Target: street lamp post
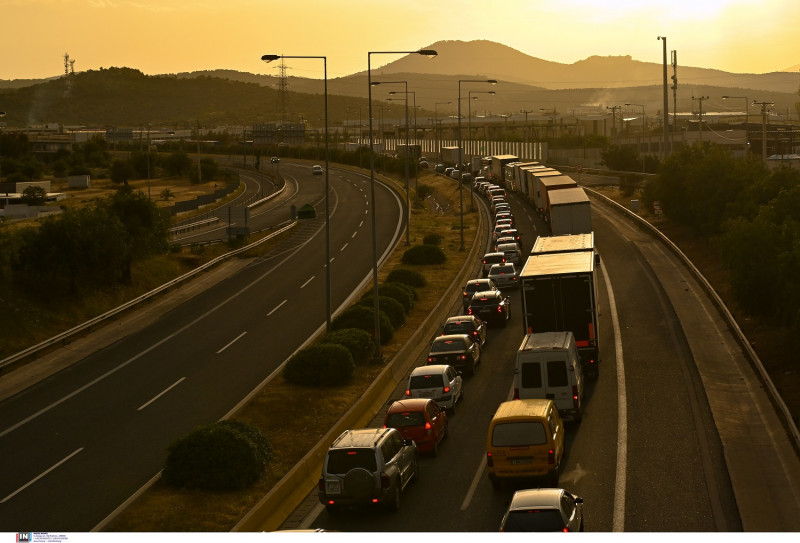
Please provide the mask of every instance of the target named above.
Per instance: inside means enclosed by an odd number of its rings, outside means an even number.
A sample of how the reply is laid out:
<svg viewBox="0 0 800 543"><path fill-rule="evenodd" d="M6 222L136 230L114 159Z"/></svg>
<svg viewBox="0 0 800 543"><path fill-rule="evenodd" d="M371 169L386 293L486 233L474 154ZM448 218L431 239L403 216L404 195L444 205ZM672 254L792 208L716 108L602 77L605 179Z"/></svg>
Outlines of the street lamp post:
<svg viewBox="0 0 800 543"><path fill-rule="evenodd" d="M462 152L463 139L462 138L462 123L461 100L461 83L488 83L492 85L496 85L498 80L491 79L487 80L458 80L458 159L458 167L461 168L463 163ZM464 238L464 232L463 215L464 211L463 202L463 184L460 178L458 179L459 187L460 213L460 251L465 251Z"/></svg>
<svg viewBox="0 0 800 543"><path fill-rule="evenodd" d="M767 122L768 106L774 106L774 103L763 101L765 102L759 102L754 99L753 105L761 105L762 123L762 160L766 163L767 155L767 133L766 128Z"/></svg>
<svg viewBox="0 0 800 543"><path fill-rule="evenodd" d="M749 157L749 101L748 97L744 96L732 96L726 95L721 97L723 100L732 99L730 98L744 99L746 108L745 111L746 118L745 119L745 157Z"/></svg>
<svg viewBox="0 0 800 543"><path fill-rule="evenodd" d="M646 119L645 106L641 104L625 103L624 105L629 107L632 106L642 107L642 143L644 140L646 129ZM643 172L644 170L644 153L642 153L643 159ZM641 150L641 142L637 147Z"/></svg>
<svg viewBox="0 0 800 543"><path fill-rule="evenodd" d="M440 144L440 135L441 129L438 123L438 105L447 105L452 104L451 100L446 102L436 102L434 105L434 128L436 132L436 143L437 163L441 161Z"/></svg>
<svg viewBox="0 0 800 543"><path fill-rule="evenodd" d="M473 98L472 94L486 93L487 94L494 95L497 93L494 91L468 91L468 141L470 142L471 150L474 153L474 149L472 143L471 120L471 103L473 99L475 100L479 99L477 97Z"/></svg>
<svg viewBox="0 0 800 543"><path fill-rule="evenodd" d="M330 161L329 138L328 105L327 78L327 56L298 56L276 55L264 55L260 58L268 63L281 58L310 59L322 59L324 71L324 98L325 152L325 246L325 265L326 313L326 331L331 332L331 297L330 248L330 232L329 191L330 186L329 177L329 165Z"/></svg>
<svg viewBox="0 0 800 543"><path fill-rule="evenodd" d="M373 285L374 299L373 318L375 348L374 359L382 360L380 341L380 328L378 274L378 258L375 198L375 188L374 145L372 103L371 56L375 54L419 54L431 58L437 55L437 51L421 49L414 51L376 51L368 52L368 93L370 153L370 177L371 223L373 242Z"/></svg>

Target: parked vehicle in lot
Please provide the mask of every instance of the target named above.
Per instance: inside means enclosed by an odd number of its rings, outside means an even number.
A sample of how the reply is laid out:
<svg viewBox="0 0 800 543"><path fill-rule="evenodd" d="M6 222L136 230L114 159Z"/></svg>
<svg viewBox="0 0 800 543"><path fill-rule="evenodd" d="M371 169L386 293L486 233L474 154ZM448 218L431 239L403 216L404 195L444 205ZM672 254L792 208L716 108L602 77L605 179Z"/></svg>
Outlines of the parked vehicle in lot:
<svg viewBox="0 0 800 543"><path fill-rule="evenodd" d="M472 299L472 295L476 292L481 291L498 290L498 289L493 280L486 278L482 278L480 279L473 279L468 281L462 290L462 299L463 309L466 311Z"/></svg>
<svg viewBox="0 0 800 543"><path fill-rule="evenodd" d="M518 287L518 272L516 266L512 263L507 262L503 264L496 264L491 267L488 276L488 278L492 279L501 291Z"/></svg>
<svg viewBox="0 0 800 543"><path fill-rule="evenodd" d="M556 488L516 490L501 522L500 531L507 532L565 532L584 531L583 508L584 501L581 497L574 495L563 489Z"/></svg>
<svg viewBox="0 0 800 543"><path fill-rule="evenodd" d="M580 421L582 417L584 386L582 368L574 337L571 331L531 333L525 335L517 351L514 375L514 399L553 399L562 419Z"/></svg>
<svg viewBox="0 0 800 543"><path fill-rule="evenodd" d="M435 456L438 452L439 443L447 436L448 426L447 414L437 404L433 399L425 398L410 398L393 402L386 412L384 423L384 428L394 428L398 430L404 439L412 439L420 453L429 453Z"/></svg>
<svg viewBox="0 0 800 543"><path fill-rule="evenodd" d="M564 424L553 401L548 399L525 399L504 402L500 404L490 423L487 436L486 447L488 476L493 486L497 487L504 481L522 479L545 479L546 486L553 487L558 486L558 479L564 452Z"/></svg>
<svg viewBox="0 0 800 543"><path fill-rule="evenodd" d="M479 318L473 315L460 315L447 318L441 330L441 335L462 334L466 334L470 336L481 346L485 345L487 332L485 323Z"/></svg>
<svg viewBox="0 0 800 543"><path fill-rule="evenodd" d="M504 295L499 291L491 291L475 292L468 308L468 314L477 316L482 320L490 325L495 324L506 326L510 316L510 298Z"/></svg>
<svg viewBox="0 0 800 543"><path fill-rule="evenodd" d="M312 174L315 175L322 175L324 172L323 167L319 165L316 165L312 166Z"/></svg>
<svg viewBox="0 0 800 543"><path fill-rule="evenodd" d="M505 257L504 253L498 252L485 253L482 262L483 266L482 271L482 276L485 277L487 276L492 265L505 263Z"/></svg>
<svg viewBox="0 0 800 543"><path fill-rule="evenodd" d="M471 376L474 375L475 367L480 362L481 354L481 349L480 344L469 335L465 334L452 334L436 337L432 343L429 352L427 363L432 365L443 364L451 365L465 375Z"/></svg>
<svg viewBox="0 0 800 543"><path fill-rule="evenodd" d="M463 380L459 372L452 366L443 364L416 367L410 374L405 394L406 398L428 398L436 401L440 408L455 412L456 404L463 399Z"/></svg>
<svg viewBox="0 0 800 543"><path fill-rule="evenodd" d="M347 429L332 443L327 452L318 486L318 498L330 513L336 513L342 506L380 504L395 510L399 509L401 494L418 475L418 461L416 444L410 439L404 440L399 431L393 428Z"/></svg>

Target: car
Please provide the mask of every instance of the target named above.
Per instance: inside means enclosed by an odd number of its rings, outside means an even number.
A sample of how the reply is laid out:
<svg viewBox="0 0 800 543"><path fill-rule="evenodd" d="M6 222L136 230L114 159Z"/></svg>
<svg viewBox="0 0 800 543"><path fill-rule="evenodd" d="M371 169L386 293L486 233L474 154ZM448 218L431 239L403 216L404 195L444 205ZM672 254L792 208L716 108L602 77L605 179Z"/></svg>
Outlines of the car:
<svg viewBox="0 0 800 543"><path fill-rule="evenodd" d="M512 226L515 222L514 214L510 211L505 210L501 210L501 211L496 212L494 217L495 219L495 224L498 220L503 219L510 219L512 223Z"/></svg>
<svg viewBox="0 0 800 543"><path fill-rule="evenodd" d="M464 172L460 177L462 183L467 184L469 184L473 182L473 178L472 174L468 172Z"/></svg>
<svg viewBox="0 0 800 543"><path fill-rule="evenodd" d="M482 261L482 273L483 277L487 276L492 265L497 264L505 263L505 254L501 252L492 252L484 254Z"/></svg>
<svg viewBox="0 0 800 543"><path fill-rule="evenodd" d="M497 243L496 248L496 252L501 252L505 253L506 263L514 264L519 269L522 265L522 255L517 240L509 236L508 237L498 238L499 239L512 239L512 241L505 243Z"/></svg>
<svg viewBox="0 0 800 543"><path fill-rule="evenodd" d="M457 403L463 399L463 379L461 375L452 365L425 365L413 369L409 377L404 395L408 398L428 398L434 400L443 409L455 413Z"/></svg>
<svg viewBox="0 0 800 543"><path fill-rule="evenodd" d="M513 228L513 223L512 219L503 217L504 218L500 218L496 219L495 223L495 227L502 225L505 226L505 229L509 229Z"/></svg>
<svg viewBox="0 0 800 543"><path fill-rule="evenodd" d="M454 178L455 179L460 179L462 175L462 170L458 169L453 169L450 173L450 177Z"/></svg>
<svg viewBox="0 0 800 543"><path fill-rule="evenodd" d="M437 163L434 167L434 172L439 173L444 173L446 168L445 164L439 163Z"/></svg>
<svg viewBox="0 0 800 543"><path fill-rule="evenodd" d="M312 174L317 175L322 175L324 172L323 167L319 165L316 165L312 166Z"/></svg>
<svg viewBox="0 0 800 543"><path fill-rule="evenodd" d="M394 428L398 430L404 439L410 439L414 441L419 452L436 456L440 442L448 435L448 423L446 411L440 408L434 399L427 398L408 398L394 401L387 410L384 421L384 428Z"/></svg>
<svg viewBox="0 0 800 543"><path fill-rule="evenodd" d="M507 532L538 532L559 531L563 532L584 531L583 508L584 502L582 498L560 488L521 489L515 492L500 525L500 531Z"/></svg>
<svg viewBox="0 0 800 543"><path fill-rule="evenodd" d="M488 276L488 278L492 279L501 291L518 287L518 271L516 267L513 263L507 262L503 264L496 264L491 267Z"/></svg>
<svg viewBox="0 0 800 543"><path fill-rule="evenodd" d="M510 298L503 295L501 291L489 291L475 292L468 308L468 314L473 315L490 324L497 323L505 327L510 317Z"/></svg>
<svg viewBox="0 0 800 543"><path fill-rule="evenodd" d="M499 238L501 233L503 232L511 229L508 224L502 223L494 226L493 233L493 239L495 240Z"/></svg>
<svg viewBox="0 0 800 543"><path fill-rule="evenodd" d="M482 346L486 343L486 324L479 318L472 315L460 315L449 317L442 326L441 335L461 334L465 334L469 335Z"/></svg>
<svg viewBox="0 0 800 543"><path fill-rule="evenodd" d="M423 160L418 162L418 164L420 168L427 169L429 168L429 164L427 161Z"/></svg>
<svg viewBox="0 0 800 543"><path fill-rule="evenodd" d="M492 280L487 278L481 278L479 279L474 279L468 280L462 290L462 304L465 312L474 293L479 291L498 290L498 288Z"/></svg>
<svg viewBox="0 0 800 543"><path fill-rule="evenodd" d="M271 163L279 163L280 161L279 157L275 156L272 156L270 160Z"/></svg>
<svg viewBox="0 0 800 543"><path fill-rule="evenodd" d="M444 171L444 175L445 175L448 177L452 177L452 172L456 169L453 167L446 167Z"/></svg>
<svg viewBox="0 0 800 543"><path fill-rule="evenodd" d="M346 506L378 504L393 510L400 509L401 493L418 477L419 469L417 448L412 439L404 439L396 428L365 428L346 430L328 447L318 485L318 498L329 513L334 514Z"/></svg>
<svg viewBox="0 0 800 543"><path fill-rule="evenodd" d="M494 252L503 252L498 249L498 245L509 244L513 244L517 245L517 247L521 252L521 246L518 241L513 237L507 236L499 237L495 242Z"/></svg>
<svg viewBox="0 0 800 543"><path fill-rule="evenodd" d="M502 212L511 212L510 204L503 202L499 203L498 203L493 206L493 212L496 214Z"/></svg>
<svg viewBox="0 0 800 543"><path fill-rule="evenodd" d="M464 334L450 334L436 337L431 344L427 360L427 364L436 365L444 364L451 365L463 374L469 376L474 375L475 367L480 363L481 355L481 348L479 342L475 341L470 335Z"/></svg>
<svg viewBox="0 0 800 543"><path fill-rule="evenodd" d="M514 237L518 241L520 245L522 244L521 233L515 227L510 229L504 230L499 233L497 237Z"/></svg>

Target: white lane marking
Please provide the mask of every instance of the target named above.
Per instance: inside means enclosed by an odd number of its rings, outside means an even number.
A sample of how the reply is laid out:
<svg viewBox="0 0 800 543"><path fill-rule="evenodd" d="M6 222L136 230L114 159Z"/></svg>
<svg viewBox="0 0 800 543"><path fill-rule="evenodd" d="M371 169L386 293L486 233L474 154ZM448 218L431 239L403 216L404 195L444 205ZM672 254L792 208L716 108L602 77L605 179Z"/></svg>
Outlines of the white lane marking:
<svg viewBox="0 0 800 543"><path fill-rule="evenodd" d="M244 336L247 332L246 331L241 333L241 334L217 351L216 354L220 354L233 344Z"/></svg>
<svg viewBox="0 0 800 543"><path fill-rule="evenodd" d="M358 231L354 231L352 235L351 234L351 239L355 238L356 234L357 236Z"/></svg>
<svg viewBox="0 0 800 543"><path fill-rule="evenodd" d="M160 393L144 404L137 409L137 411L141 411L157 400L161 397L179 384L187 378L183 377L168 387Z"/></svg>
<svg viewBox="0 0 800 543"><path fill-rule="evenodd" d="M64 463L83 450L83 447L81 447L36 477L24 485L1 500L0 499L0 503L4 503L28 487L33 484Z"/></svg>
<svg viewBox="0 0 800 543"><path fill-rule="evenodd" d="M348 243L346 243L341 247L340 252L345 250L345 249L348 245Z"/></svg>
<svg viewBox="0 0 800 543"><path fill-rule="evenodd" d="M607 273L603 273L604 280L608 295L615 343L617 374L618 406L617 455L612 532L624 532L625 522L626 481L627 471L627 397L625 383L624 363L621 333L613 290Z"/></svg>
<svg viewBox="0 0 800 543"><path fill-rule="evenodd" d="M315 279L315 276L311 276L307 281L303 283L300 287L302 289L306 286L313 280Z"/></svg>
<svg viewBox="0 0 800 543"><path fill-rule="evenodd" d="M271 315L286 303L287 303L288 300L283 300L282 302L271 311L267 314L267 317L271 316Z"/></svg>
<svg viewBox="0 0 800 543"><path fill-rule="evenodd" d="M460 507L461 510L466 510L470 503L473 497L487 464L485 455L484 455L478 468L474 476L471 484Z"/></svg>
<svg viewBox="0 0 800 543"><path fill-rule="evenodd" d="M359 224L359 228L363 226L364 222L362 219Z"/></svg>

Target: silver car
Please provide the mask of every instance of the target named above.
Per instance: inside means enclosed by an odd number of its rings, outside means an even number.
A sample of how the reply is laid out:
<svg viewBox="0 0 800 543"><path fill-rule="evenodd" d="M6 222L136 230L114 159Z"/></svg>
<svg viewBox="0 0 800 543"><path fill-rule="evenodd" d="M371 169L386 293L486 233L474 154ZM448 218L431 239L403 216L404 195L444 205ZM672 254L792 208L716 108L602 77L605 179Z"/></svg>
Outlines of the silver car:
<svg viewBox="0 0 800 543"><path fill-rule="evenodd" d="M494 282L501 291L511 288L518 288L518 272L514 264L507 262L503 264L493 264L487 277L493 280Z"/></svg>
<svg viewBox="0 0 800 543"><path fill-rule="evenodd" d="M555 488L541 488L537 489L519 490L513 496L511 502L501 522L500 531L509 532L565 532L584 531L583 510L583 499L563 489Z"/></svg>
<svg viewBox="0 0 800 543"><path fill-rule="evenodd" d="M454 413L458 402L462 399L463 389L463 379L454 367L449 365L428 365L415 368L410 375L404 397L415 398L431 398L442 408Z"/></svg>

